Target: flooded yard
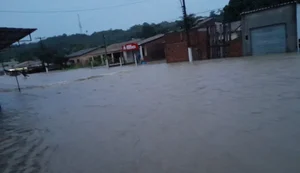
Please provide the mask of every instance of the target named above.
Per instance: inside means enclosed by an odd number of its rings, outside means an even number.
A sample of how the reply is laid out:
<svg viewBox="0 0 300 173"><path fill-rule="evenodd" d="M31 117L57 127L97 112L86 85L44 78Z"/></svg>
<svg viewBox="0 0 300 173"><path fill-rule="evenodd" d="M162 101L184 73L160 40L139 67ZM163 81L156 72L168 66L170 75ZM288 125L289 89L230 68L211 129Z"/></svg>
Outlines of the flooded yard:
<svg viewBox="0 0 300 173"><path fill-rule="evenodd" d="M300 173L300 56L279 57L232 59L201 61L193 63L160 64L140 66L75 70L63 72L52 72L48 74L35 74L26 79L20 78L20 83L23 88L21 93L16 92L15 78L0 77L0 101L3 110L0 116L0 173L36 173L40 172L61 173L198 173Z"/></svg>

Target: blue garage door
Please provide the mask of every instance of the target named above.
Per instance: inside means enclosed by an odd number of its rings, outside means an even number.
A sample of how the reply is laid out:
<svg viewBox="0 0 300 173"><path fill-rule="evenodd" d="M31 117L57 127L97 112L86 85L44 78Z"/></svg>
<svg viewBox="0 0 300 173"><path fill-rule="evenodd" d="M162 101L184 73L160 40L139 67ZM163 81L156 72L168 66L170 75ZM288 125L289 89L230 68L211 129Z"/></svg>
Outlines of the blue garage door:
<svg viewBox="0 0 300 173"><path fill-rule="evenodd" d="M275 53L281 53L286 52L286 34L285 25L278 25L274 26L270 26L251 30L251 38L252 54L255 55L261 55Z"/></svg>

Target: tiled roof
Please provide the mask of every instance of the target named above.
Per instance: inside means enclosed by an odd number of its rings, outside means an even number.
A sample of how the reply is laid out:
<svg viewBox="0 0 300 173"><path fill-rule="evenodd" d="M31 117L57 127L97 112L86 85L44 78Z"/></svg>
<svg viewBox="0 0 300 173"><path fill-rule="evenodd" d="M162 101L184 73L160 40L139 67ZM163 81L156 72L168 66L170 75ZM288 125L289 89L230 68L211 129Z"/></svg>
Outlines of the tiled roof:
<svg viewBox="0 0 300 173"><path fill-rule="evenodd" d="M105 54L105 48L101 47L97 47L81 50L77 52L75 52L71 54L66 56L66 58L71 58L80 56L85 55L96 56ZM129 41L118 43L117 43L107 46L107 53L113 53L122 51L122 46L129 43L137 43L142 39L134 39Z"/></svg>
<svg viewBox="0 0 300 173"><path fill-rule="evenodd" d="M30 67L38 66L41 66L42 64L42 62L38 60L36 61L26 61L18 64L13 67L17 68Z"/></svg>
<svg viewBox="0 0 300 173"><path fill-rule="evenodd" d="M81 56L86 54L97 49L99 47L93 47L95 48L90 48L81 50L73 53L66 56L67 58L71 58Z"/></svg>
<svg viewBox="0 0 300 173"><path fill-rule="evenodd" d="M194 27L198 27L197 28L205 26L206 23L214 19L211 17L207 17L209 18L203 18L199 20L196 22L196 26Z"/></svg>
<svg viewBox="0 0 300 173"><path fill-rule="evenodd" d="M288 2L274 5L266 7L253 10L249 11L242 12L241 15L243 15L257 12L266 10L279 7L288 5L297 3L297 1L290 1L292 2Z"/></svg>
<svg viewBox="0 0 300 173"><path fill-rule="evenodd" d="M140 42L137 44L142 45L146 43L156 40L164 36L164 34L160 34L153 36L140 41Z"/></svg>
<svg viewBox="0 0 300 173"><path fill-rule="evenodd" d="M122 46L123 46L129 43L137 43L142 39L134 39L129 41L118 43L117 43L107 46L107 53L113 53L122 51ZM105 48L101 47L102 48L97 48L97 50L93 51L94 52L89 53L89 55L94 56L105 54Z"/></svg>

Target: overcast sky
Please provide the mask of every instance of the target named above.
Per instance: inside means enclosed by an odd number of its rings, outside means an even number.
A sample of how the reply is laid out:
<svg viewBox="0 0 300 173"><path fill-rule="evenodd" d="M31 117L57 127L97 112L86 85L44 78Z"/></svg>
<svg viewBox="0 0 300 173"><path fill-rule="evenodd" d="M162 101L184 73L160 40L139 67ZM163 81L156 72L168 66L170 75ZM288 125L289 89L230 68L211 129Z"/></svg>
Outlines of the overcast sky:
<svg viewBox="0 0 300 173"><path fill-rule="evenodd" d="M47 37L57 35L79 33L77 14L80 15L82 26L84 31L88 31L88 35L94 32L109 29L128 29L131 25L140 24L144 22L155 23L163 21L171 21L176 19L181 15L180 0L25 0L2 0L0 8L0 27L20 27L39 28L33 35L34 37L41 36ZM227 4L229 0L186 0L187 8L188 13L197 13L222 7ZM39 12L51 11L83 10L81 9L94 9L96 10L73 12L41 13ZM18 11L37 12L39 13L7 13L2 11ZM201 13L200 15L206 15L209 13Z"/></svg>

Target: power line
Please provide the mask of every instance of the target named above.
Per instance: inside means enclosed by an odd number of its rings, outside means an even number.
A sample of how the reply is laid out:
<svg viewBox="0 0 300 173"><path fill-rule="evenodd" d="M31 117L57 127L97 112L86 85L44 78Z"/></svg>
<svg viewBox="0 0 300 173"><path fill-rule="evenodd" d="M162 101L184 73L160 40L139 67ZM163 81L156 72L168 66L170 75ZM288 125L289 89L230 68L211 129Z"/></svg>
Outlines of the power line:
<svg viewBox="0 0 300 173"><path fill-rule="evenodd" d="M193 13L189 13L192 14L196 14L194 15L206 13L213 11L220 10L224 9L223 8L222 6L221 8L217 8L204 11ZM170 21L177 20L181 18L179 17L175 18L173 18L168 21Z"/></svg>
<svg viewBox="0 0 300 173"><path fill-rule="evenodd" d="M96 8L84 9L66 10L49 10L39 11L41 10L35 11L31 11L13 10L0 10L0 13L36 13L40 14L45 13L45 14L54 13L70 13L81 12L96 11L108 9L119 7L128 6L141 3L146 2L146 0L141 0L143 1L138 1L130 3L121 4L112 6L100 7Z"/></svg>
<svg viewBox="0 0 300 173"><path fill-rule="evenodd" d="M209 12L223 9L223 7L219 8L218 8L205 11L194 13L195 14L201 14Z"/></svg>

